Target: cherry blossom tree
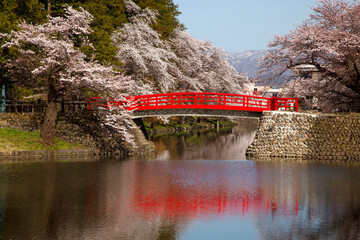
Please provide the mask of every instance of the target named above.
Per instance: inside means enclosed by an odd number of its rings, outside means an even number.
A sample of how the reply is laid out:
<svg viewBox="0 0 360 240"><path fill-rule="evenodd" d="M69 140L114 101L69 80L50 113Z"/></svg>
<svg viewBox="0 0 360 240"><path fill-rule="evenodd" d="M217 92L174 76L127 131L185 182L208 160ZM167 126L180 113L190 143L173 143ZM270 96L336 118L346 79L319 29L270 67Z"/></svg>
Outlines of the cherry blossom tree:
<svg viewBox="0 0 360 240"><path fill-rule="evenodd" d="M177 64L179 67L181 74L179 81L182 88L190 89L194 89L191 84L196 83L201 91L225 92L230 93L242 93L249 92L251 88L247 76L244 74L239 73L230 65L226 59L225 54L221 49L213 46L208 42L204 42L194 38L186 32L176 29L173 34L171 45L178 58Z"/></svg>
<svg viewBox="0 0 360 240"><path fill-rule="evenodd" d="M122 28L115 32L112 37L114 44L118 49L117 57L123 62L124 66L123 70L127 75L131 75L136 82L132 91L138 92L142 92L147 88L148 93L160 91L164 92L169 91L174 88L176 78L167 70L172 69L176 71L175 61L176 63L176 55L170 51L169 46L160 39L159 33L152 29L151 26L156 23L156 13L155 13L147 8L143 10L141 8L131 1L125 1L127 12L129 16L129 23L125 24Z"/></svg>
<svg viewBox="0 0 360 240"><path fill-rule="evenodd" d="M269 44L270 50L264 57L260 63L260 69L257 76L262 79L275 80L285 72L292 69L297 66L305 64L310 64L316 68L318 72L318 78L314 80L313 84L302 84L309 88L314 86L314 95L320 98L324 101L324 105L332 106L333 108L341 106L341 110L360 111L360 21L360 4L357 0L351 2L343 0L321 0L317 6L313 8L313 14L311 14L309 19L288 34L281 36L276 36Z"/></svg>
<svg viewBox="0 0 360 240"><path fill-rule="evenodd" d="M151 27L155 25L157 13L148 9L140 9L133 1L125 0L127 14L130 16L129 23L125 24L117 31L113 35L113 40L114 44L118 49L118 57L124 64L124 72L136 80L135 91L147 89L150 92L193 91L208 91L223 92L242 93L249 89L249 83L247 77L243 74L237 73L235 69L229 65L222 51L209 43L200 41L192 37L187 33L176 28L171 37L167 40L162 40L160 35Z"/></svg>
<svg viewBox="0 0 360 240"><path fill-rule="evenodd" d="M13 31L8 35L1 35L8 40L1 46L4 48L15 48L18 52L17 57L8 63L12 79L17 80L19 84L30 86L42 87L47 93L47 98L48 102L44 120L40 130L41 139L44 145L51 145L54 141L56 129L57 107L57 100L62 94L73 92L78 89L89 89L106 94L115 98L121 100L122 94L128 88L131 78L127 78L114 71L112 67L99 64L92 59L88 59L81 51L81 47L85 45L91 46L88 42L86 36L91 32L90 25L92 17L88 12L82 9L76 10L69 6L65 8L65 17L49 17L46 23L39 25L33 25L29 23L23 22L19 24L19 31ZM119 125L119 121L127 118L119 113L111 115L110 111L106 116L103 116L105 123L123 130L126 137L131 140L124 129L124 126ZM113 123L117 121L117 125Z"/></svg>

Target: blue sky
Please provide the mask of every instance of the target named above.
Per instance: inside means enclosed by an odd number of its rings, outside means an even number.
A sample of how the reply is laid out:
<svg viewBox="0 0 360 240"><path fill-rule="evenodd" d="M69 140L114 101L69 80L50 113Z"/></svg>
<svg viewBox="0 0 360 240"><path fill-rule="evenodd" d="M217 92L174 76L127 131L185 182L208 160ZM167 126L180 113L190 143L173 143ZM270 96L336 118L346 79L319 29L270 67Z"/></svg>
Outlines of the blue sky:
<svg viewBox="0 0 360 240"><path fill-rule="evenodd" d="M175 4L179 5L179 9L182 13L179 17L180 22L184 24L190 34L199 39L205 41L209 41L214 45L227 51L238 52L249 50L258 50L267 48L267 43L276 35L282 35L287 33L308 18L308 16L312 11L309 7L317 5L317 0L172 0Z"/></svg>

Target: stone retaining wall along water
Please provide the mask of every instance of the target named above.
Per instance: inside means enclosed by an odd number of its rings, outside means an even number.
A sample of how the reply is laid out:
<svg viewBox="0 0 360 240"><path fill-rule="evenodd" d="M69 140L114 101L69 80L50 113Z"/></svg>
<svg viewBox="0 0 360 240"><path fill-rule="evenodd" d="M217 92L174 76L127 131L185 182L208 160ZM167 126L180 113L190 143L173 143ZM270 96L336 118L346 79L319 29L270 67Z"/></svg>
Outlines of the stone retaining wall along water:
<svg viewBox="0 0 360 240"><path fill-rule="evenodd" d="M296 159L330 161L360 162L360 115L318 115L295 113L273 112L264 112L259 125L254 141L247 149L247 157L250 159L270 159L274 158L287 159Z"/></svg>
<svg viewBox="0 0 360 240"><path fill-rule="evenodd" d="M133 126L130 130L133 134L138 147L135 147L124 141L122 134L118 132L114 129L101 126L96 118L88 111L82 112L69 112L58 117L56 129L57 131L56 136L61 139L67 142L80 144L83 149L50 150L36 151L11 151L0 151L0 159L7 157L18 157L45 158L54 156L77 155L113 155L121 157L125 157L130 155L134 155L144 157L152 157L154 153L154 147L152 142L146 140L140 129L133 122ZM10 128L25 131L39 131L43 118L42 114L3 113L2 113L0 115L0 128Z"/></svg>

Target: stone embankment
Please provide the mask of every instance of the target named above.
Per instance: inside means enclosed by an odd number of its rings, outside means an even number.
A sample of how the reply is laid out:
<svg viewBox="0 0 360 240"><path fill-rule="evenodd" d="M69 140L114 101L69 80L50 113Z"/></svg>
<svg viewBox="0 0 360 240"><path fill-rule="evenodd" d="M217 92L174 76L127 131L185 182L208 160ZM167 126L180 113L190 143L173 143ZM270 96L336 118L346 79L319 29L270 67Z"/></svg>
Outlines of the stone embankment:
<svg viewBox="0 0 360 240"><path fill-rule="evenodd" d="M57 137L69 143L76 143L82 145L83 149L46 150L32 151L0 151L0 158L9 157L16 157L45 158L57 156L61 157L68 156L85 156L114 155L120 157L125 157L130 155L134 155L146 157L151 157L154 153L154 147L152 142L146 140L140 129L139 130L133 122L133 128L128 131L132 131L138 145L137 149L125 142L122 135L112 129L101 126L96 118L88 112L81 113L69 113L58 117L57 126ZM40 129L41 123L43 116L38 114L4 113L0 115L0 128L11 128L24 131L36 131Z"/></svg>
<svg viewBox="0 0 360 240"><path fill-rule="evenodd" d="M265 112L261 118L259 126L253 143L247 148L247 157L250 159L271 159L275 158L284 159L296 159L322 161L333 161L360 162L360 116L352 115L318 115L295 113L271 112Z"/></svg>

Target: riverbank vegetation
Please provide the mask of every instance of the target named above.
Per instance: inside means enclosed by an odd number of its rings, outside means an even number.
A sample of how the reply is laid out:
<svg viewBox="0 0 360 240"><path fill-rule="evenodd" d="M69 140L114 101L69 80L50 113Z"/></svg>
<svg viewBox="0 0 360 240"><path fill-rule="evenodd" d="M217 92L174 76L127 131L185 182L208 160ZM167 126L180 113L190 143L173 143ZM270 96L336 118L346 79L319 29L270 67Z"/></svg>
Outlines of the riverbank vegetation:
<svg viewBox="0 0 360 240"><path fill-rule="evenodd" d="M146 118L142 121L144 121L145 128L148 130L152 130L172 128L184 129L188 128L205 127L216 127L218 123L221 126L225 126L236 125L238 121L233 121L227 118L222 118L200 117L170 117L165 120L164 120L160 118L152 117L150 118Z"/></svg>
<svg viewBox="0 0 360 240"><path fill-rule="evenodd" d="M161 119L157 118L145 118L144 121L145 128L151 140L152 139L161 136L170 134L179 136L183 135L187 135L193 131L202 131L211 129L215 131L215 132L219 131L230 130L237 126L241 126L244 131L248 131L250 129L255 131L258 126L258 120L251 118L229 118L207 117L191 117L170 117L165 121Z"/></svg>

